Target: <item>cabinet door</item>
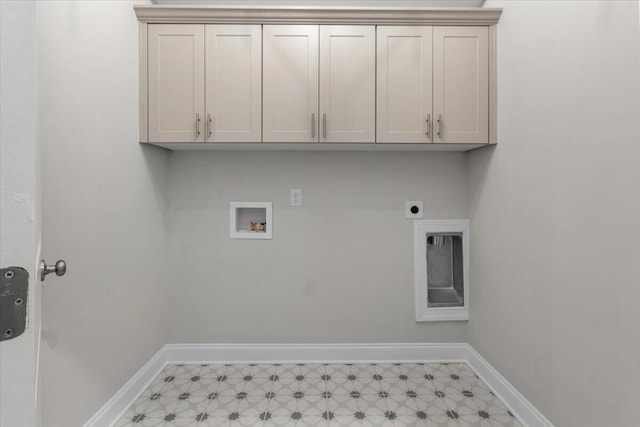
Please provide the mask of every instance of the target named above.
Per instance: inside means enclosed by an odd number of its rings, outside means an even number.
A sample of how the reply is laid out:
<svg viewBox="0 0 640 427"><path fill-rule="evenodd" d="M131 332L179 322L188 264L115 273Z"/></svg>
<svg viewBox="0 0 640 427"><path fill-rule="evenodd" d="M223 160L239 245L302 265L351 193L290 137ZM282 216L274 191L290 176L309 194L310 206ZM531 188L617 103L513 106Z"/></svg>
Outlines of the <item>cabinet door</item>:
<svg viewBox="0 0 640 427"><path fill-rule="evenodd" d="M434 142L457 143L488 143L489 82L488 77L488 27L434 27Z"/></svg>
<svg viewBox="0 0 640 427"><path fill-rule="evenodd" d="M206 93L206 141L211 142L261 142L262 131L261 122L261 34L261 25L206 25Z"/></svg>
<svg viewBox="0 0 640 427"><path fill-rule="evenodd" d="M148 30L148 96L149 142L204 142L204 57L204 25L175 25L151 24Z"/></svg>
<svg viewBox="0 0 640 427"><path fill-rule="evenodd" d="M375 143L375 26L320 26L320 142Z"/></svg>
<svg viewBox="0 0 640 427"><path fill-rule="evenodd" d="M431 142L432 99L432 38L433 26L379 26L377 32L377 143L424 143Z"/></svg>
<svg viewBox="0 0 640 427"><path fill-rule="evenodd" d="M264 25L263 34L263 142L318 142L318 26L314 25Z"/></svg>

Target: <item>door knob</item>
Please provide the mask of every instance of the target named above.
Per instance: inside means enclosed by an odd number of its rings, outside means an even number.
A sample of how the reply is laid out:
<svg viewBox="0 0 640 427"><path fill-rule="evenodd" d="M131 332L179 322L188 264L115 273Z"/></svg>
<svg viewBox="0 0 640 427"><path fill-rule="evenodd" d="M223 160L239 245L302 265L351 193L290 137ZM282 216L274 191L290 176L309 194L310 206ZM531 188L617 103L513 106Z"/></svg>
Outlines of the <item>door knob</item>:
<svg viewBox="0 0 640 427"><path fill-rule="evenodd" d="M47 265L43 258L40 263L40 275L41 281L44 281L46 276L51 273L55 272L57 276L63 276L66 272L66 262L63 260L59 260L53 265Z"/></svg>

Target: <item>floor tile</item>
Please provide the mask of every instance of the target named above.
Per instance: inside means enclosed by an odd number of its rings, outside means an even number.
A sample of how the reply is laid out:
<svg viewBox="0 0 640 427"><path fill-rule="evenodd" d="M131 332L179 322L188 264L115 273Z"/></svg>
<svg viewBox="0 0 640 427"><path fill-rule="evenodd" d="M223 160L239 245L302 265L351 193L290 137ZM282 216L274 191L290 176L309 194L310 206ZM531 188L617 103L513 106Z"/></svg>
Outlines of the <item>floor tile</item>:
<svg viewBox="0 0 640 427"><path fill-rule="evenodd" d="M505 406L466 364L423 364L419 363L395 364L364 363L356 364L224 364L168 365L117 422L115 427L196 426L233 426L342 427L346 426L431 427L521 427Z"/></svg>

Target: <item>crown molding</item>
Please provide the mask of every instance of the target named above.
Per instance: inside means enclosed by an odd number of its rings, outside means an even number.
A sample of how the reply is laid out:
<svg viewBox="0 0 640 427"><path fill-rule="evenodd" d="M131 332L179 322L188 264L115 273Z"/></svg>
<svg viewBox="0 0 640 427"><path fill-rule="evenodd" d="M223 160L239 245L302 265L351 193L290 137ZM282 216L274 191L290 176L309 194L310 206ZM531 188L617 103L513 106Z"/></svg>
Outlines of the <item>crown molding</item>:
<svg viewBox="0 0 640 427"><path fill-rule="evenodd" d="M378 7L324 7L302 6L296 7L220 6L135 5L134 9L138 20L143 23L170 23L265 24L358 24L383 25L496 25L502 12L502 8L444 8L406 7L400 8Z"/></svg>

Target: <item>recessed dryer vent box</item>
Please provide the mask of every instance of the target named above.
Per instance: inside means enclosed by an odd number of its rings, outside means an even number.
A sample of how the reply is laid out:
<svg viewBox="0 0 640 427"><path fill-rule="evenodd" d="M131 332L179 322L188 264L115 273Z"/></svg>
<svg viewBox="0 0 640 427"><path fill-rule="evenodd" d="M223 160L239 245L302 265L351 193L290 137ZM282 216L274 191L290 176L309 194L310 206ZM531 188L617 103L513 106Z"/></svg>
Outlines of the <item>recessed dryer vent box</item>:
<svg viewBox="0 0 640 427"><path fill-rule="evenodd" d="M435 321L468 320L469 282L468 270L469 262L469 225L467 220L428 220L414 222L415 256L416 321Z"/></svg>
<svg viewBox="0 0 640 427"><path fill-rule="evenodd" d="M244 202L232 201L230 204L230 238L235 239L272 239L272 202Z"/></svg>

